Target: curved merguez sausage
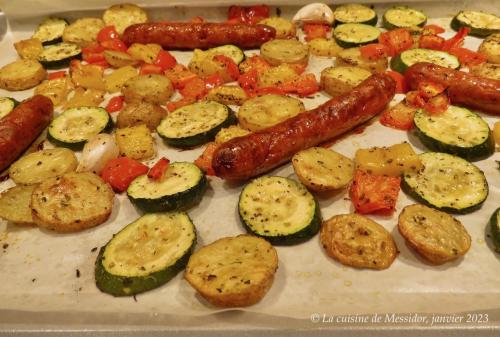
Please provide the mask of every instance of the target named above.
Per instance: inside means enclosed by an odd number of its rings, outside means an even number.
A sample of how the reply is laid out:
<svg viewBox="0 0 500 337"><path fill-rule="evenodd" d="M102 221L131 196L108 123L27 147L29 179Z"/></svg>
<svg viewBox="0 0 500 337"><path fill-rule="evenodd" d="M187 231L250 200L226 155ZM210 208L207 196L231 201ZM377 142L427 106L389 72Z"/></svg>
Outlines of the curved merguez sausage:
<svg viewBox="0 0 500 337"><path fill-rule="evenodd" d="M216 23L174 23L158 22L153 23L134 24L126 29L123 35L124 42L128 45L135 43L154 43L159 44L166 49L194 49L196 48L205 49L228 44L232 44L245 49L258 48L265 42L275 37L276 33L275 28L265 25L232 24Z"/></svg>
<svg viewBox="0 0 500 337"><path fill-rule="evenodd" d="M51 120L53 111L53 105L51 100L45 96L37 95L24 101L20 104L11 112L6 116L0 120L0 171L4 170L26 150L30 145L42 132L49 124Z"/></svg>
<svg viewBox="0 0 500 337"><path fill-rule="evenodd" d="M300 114L276 125L246 136L233 139L220 145L214 153L212 164L216 174L220 177L231 180L243 180L268 171L291 159L293 155L299 151L319 144L340 135L369 120L383 110L395 95L395 83L388 75L376 74L364 81L349 93L332 99L315 109Z"/></svg>
<svg viewBox="0 0 500 337"><path fill-rule="evenodd" d="M425 80L441 84L448 87L448 93L451 103L465 106L485 112L500 115L500 81L478 76L468 73L440 66L430 63L418 63L409 67L405 73L405 79L412 89L416 89L419 83Z"/></svg>

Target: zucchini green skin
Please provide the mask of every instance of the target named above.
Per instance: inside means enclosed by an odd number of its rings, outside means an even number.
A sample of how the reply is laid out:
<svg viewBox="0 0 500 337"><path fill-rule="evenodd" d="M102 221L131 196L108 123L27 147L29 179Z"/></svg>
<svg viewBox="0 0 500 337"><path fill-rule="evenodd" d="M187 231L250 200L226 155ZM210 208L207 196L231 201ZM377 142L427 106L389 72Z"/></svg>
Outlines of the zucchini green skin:
<svg viewBox="0 0 500 337"><path fill-rule="evenodd" d="M340 47L345 48L351 48L360 46L377 42L379 36L371 40L367 40L362 42L347 41L343 40L336 35L334 29L333 36L336 42ZM335 28L339 30L340 25ZM362 24L360 23L355 23L358 24Z"/></svg>
<svg viewBox="0 0 500 337"><path fill-rule="evenodd" d="M50 40L43 40L41 41L43 46L46 46L58 43L63 42L62 37L62 35ZM41 26L47 23L47 21L54 20L59 20L65 22L67 27L69 25L69 21L65 19L61 18L48 18L42 22L37 28L37 32L40 27ZM35 33L33 37L35 37L36 31Z"/></svg>
<svg viewBox="0 0 500 337"><path fill-rule="evenodd" d="M82 53L60 60L54 61L48 61L39 59L38 61L40 62L45 69L55 70L63 68L69 67L70 64L72 60L81 60L82 58Z"/></svg>
<svg viewBox="0 0 500 337"><path fill-rule="evenodd" d="M375 16L372 18L368 20L360 22L354 22L356 23L370 25L375 27L378 21L378 16L376 13ZM349 23L355 23L353 22L345 22L335 19L333 26L335 27L342 24Z"/></svg>
<svg viewBox="0 0 500 337"><path fill-rule="evenodd" d="M129 194L127 190L127 196L134 205L141 210L146 213L163 212L170 211L185 210L198 204L202 199L208 185L208 181L204 173L198 183L198 184L187 190L176 193L176 194L164 196L156 199L140 198L135 198Z"/></svg>
<svg viewBox="0 0 500 337"><path fill-rule="evenodd" d="M195 237L191 246L175 264L169 267L146 276L140 277L131 277L114 275L108 272L103 265L103 257L105 246L101 248L95 264L95 274L96 286L102 291L117 297L122 296L130 296L154 289L166 283L176 276L181 271L185 268L196 245L196 231L194 231Z"/></svg>
<svg viewBox="0 0 500 337"><path fill-rule="evenodd" d="M469 35L479 37L486 37L494 33L496 33L500 31L498 30L483 28L474 27L459 20L458 17L461 13L460 11L457 15L455 15L451 21L450 26L453 30L457 31L464 27L470 28L470 30Z"/></svg>
<svg viewBox="0 0 500 337"><path fill-rule="evenodd" d="M491 237L497 253L500 253L500 224L498 220L498 218L500 214L500 207L495 210L490 219L490 227Z"/></svg>
<svg viewBox="0 0 500 337"><path fill-rule="evenodd" d="M54 137L50 132L50 128L49 127L49 132L47 132L47 139L53 144L60 147L65 147L70 149L74 151L78 151L82 150L87 140L82 141L73 143L67 142L62 141ZM114 122L110 116L108 122L106 126L100 133L104 132L105 133L109 133L113 130L114 126Z"/></svg>
<svg viewBox="0 0 500 337"><path fill-rule="evenodd" d="M247 232L264 239L271 243L273 245L283 245L283 246L299 244L309 240L313 237L319 232L321 225L322 221L322 217L320 212L320 208L316 199L315 202L315 212L313 217L310 223L304 228L298 232L288 235L284 235L270 236L262 235L253 231L250 226L246 223L241 215L241 212L237 212L239 213L240 220L244 227Z"/></svg>
<svg viewBox="0 0 500 337"><path fill-rule="evenodd" d="M246 57L242 49L234 45L224 45L222 46L216 47L208 49L207 51L213 53L213 55L223 55L229 57L238 65L245 60ZM232 53L231 51L227 52L225 51L228 50L231 49L236 53ZM216 52L219 51L220 53Z"/></svg>
<svg viewBox="0 0 500 337"><path fill-rule="evenodd" d="M437 152L442 152L452 154L460 157L465 159L469 161L475 161L487 158L493 154L495 150L495 145L491 130L488 136L487 140L482 143L472 147L467 148L445 143L433 138L428 136L420 129L415 125L416 134L425 147L432 151Z"/></svg>
<svg viewBox="0 0 500 337"><path fill-rule="evenodd" d="M391 58L390 64L390 68L395 71L400 72L398 73L404 74L407 69L408 69L409 65L405 64L402 59L401 55L403 54L401 53ZM458 64L458 66L454 69L456 69L460 68L460 64Z"/></svg>
<svg viewBox="0 0 500 337"><path fill-rule="evenodd" d="M185 148L189 148L198 146L204 144L213 140L218 132L223 128L226 128L237 123L236 117L233 111L228 108L228 116L224 122L213 128L205 132L190 136L186 137L178 138L171 138L164 136L161 132L157 132L162 138L166 144L174 147Z"/></svg>

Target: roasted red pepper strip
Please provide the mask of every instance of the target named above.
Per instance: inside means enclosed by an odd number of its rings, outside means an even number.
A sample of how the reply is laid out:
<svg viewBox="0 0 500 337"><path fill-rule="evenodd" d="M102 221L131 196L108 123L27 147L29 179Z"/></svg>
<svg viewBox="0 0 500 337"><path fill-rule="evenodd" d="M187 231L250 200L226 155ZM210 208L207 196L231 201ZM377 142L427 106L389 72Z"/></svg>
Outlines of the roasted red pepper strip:
<svg viewBox="0 0 500 337"><path fill-rule="evenodd" d="M93 44L82 49L82 60L87 62L90 63L94 63L98 62L105 61L104 54L105 48L98 44Z"/></svg>
<svg viewBox="0 0 500 337"><path fill-rule="evenodd" d="M422 81L418 83L417 89L423 98L427 100L428 99L432 97L436 96L440 94L446 90L446 86L436 83L428 81Z"/></svg>
<svg viewBox="0 0 500 337"><path fill-rule="evenodd" d="M427 31L428 32L435 35L440 34L445 32L445 29L440 26L433 24L429 24L431 25L426 25L423 27L422 28L424 32L424 35Z"/></svg>
<svg viewBox="0 0 500 337"><path fill-rule="evenodd" d="M422 108L425 105L426 101L424 97L420 91L410 91L406 93L406 101L410 106L418 108Z"/></svg>
<svg viewBox="0 0 500 337"><path fill-rule="evenodd" d="M123 96L115 96L110 99L105 109L106 109L106 111L110 113L119 111L123 108L124 98Z"/></svg>
<svg viewBox="0 0 500 337"><path fill-rule="evenodd" d="M401 73L393 71L386 71L386 74L390 76L396 83L396 93L405 93L407 92L409 88L406 82L404 77Z"/></svg>
<svg viewBox="0 0 500 337"><path fill-rule="evenodd" d="M403 102L401 102L393 107L387 109L381 114L380 123L385 126L400 130L409 130L413 128L414 124L414 115L417 109L408 105Z"/></svg>
<svg viewBox="0 0 500 337"><path fill-rule="evenodd" d="M231 22L238 22L250 24L255 24L264 19L269 17L269 7L265 5L258 5L249 7L237 6L230 6L228 13L228 20Z"/></svg>
<svg viewBox="0 0 500 337"><path fill-rule="evenodd" d="M191 97L196 99L200 99L201 98L206 94L206 90L205 81L199 77L195 77L187 82L183 88L179 90L180 94L184 97Z"/></svg>
<svg viewBox="0 0 500 337"><path fill-rule="evenodd" d="M209 76L208 76L204 79L206 90L208 91L216 87L220 86L224 84L224 80L221 75L220 75L216 73Z"/></svg>
<svg viewBox="0 0 500 337"><path fill-rule="evenodd" d="M101 46L105 48L106 49L118 51L125 52L127 51L127 47L125 43L119 39L115 39L111 40L108 40L101 42Z"/></svg>
<svg viewBox="0 0 500 337"><path fill-rule="evenodd" d="M165 76L170 79L172 83L176 89L182 89L186 84L188 82L194 78L199 77L183 65L181 64L176 64L174 67L165 71Z"/></svg>
<svg viewBox="0 0 500 337"><path fill-rule="evenodd" d="M366 45L360 47L360 51L362 56L367 59L370 60L377 60L388 56L390 52L387 46L381 43L374 43Z"/></svg>
<svg viewBox="0 0 500 337"><path fill-rule="evenodd" d="M194 164L200 168L202 170L208 175L210 176L214 176L215 172L212 166L212 161L213 155L216 149L217 149L217 145L215 142L211 142L207 144L207 146L204 151L194 162Z"/></svg>
<svg viewBox="0 0 500 337"><path fill-rule="evenodd" d="M444 93L442 93L434 97L430 98L424 106L424 110L426 110L429 114L434 115L439 114L444 112L448 109L450 102L449 97Z"/></svg>
<svg viewBox="0 0 500 337"><path fill-rule="evenodd" d="M158 160L154 166L150 169L147 175L148 177L149 178L155 181L161 181L163 178L165 173L168 169L170 161L167 158L163 157L162 158Z"/></svg>
<svg viewBox="0 0 500 337"><path fill-rule="evenodd" d="M66 71L56 71L58 72L49 73L48 76L48 80L52 80L65 77L67 73Z"/></svg>
<svg viewBox="0 0 500 337"><path fill-rule="evenodd" d="M148 64L146 63L141 66L139 74L141 75L156 74L163 74L163 70L160 66L152 64Z"/></svg>
<svg viewBox="0 0 500 337"><path fill-rule="evenodd" d="M462 65L467 66L469 66L478 65L487 61L487 57L484 55L477 52L472 51L468 49L460 47L452 47L448 52L453 55L457 57Z"/></svg>
<svg viewBox="0 0 500 337"><path fill-rule="evenodd" d="M350 190L350 196L357 213L364 214L369 214L374 213L388 215L392 214L394 212L400 188L400 177L395 177L369 174L361 170L356 170Z"/></svg>
<svg viewBox="0 0 500 337"><path fill-rule="evenodd" d="M101 174L102 179L108 183L114 190L118 192L122 192L126 190L130 184L135 178L148 172L149 168L145 165L139 162L127 157L118 157L120 158L113 159L109 161L106 164Z"/></svg>
<svg viewBox="0 0 500 337"><path fill-rule="evenodd" d="M326 38L329 31L330 33L331 29L331 25L321 24L306 23L303 27L303 30L305 34L305 39L306 41L310 41L316 38Z"/></svg>
<svg viewBox="0 0 500 337"><path fill-rule="evenodd" d="M439 36L435 35L421 35L418 43L420 48L437 50L441 50L445 41L445 39Z"/></svg>
<svg viewBox="0 0 500 337"><path fill-rule="evenodd" d="M212 58L216 61L222 63L230 76L233 80L237 80L239 78L240 74L238 66L232 59L224 55L216 55Z"/></svg>
<svg viewBox="0 0 500 337"><path fill-rule="evenodd" d="M106 41L117 39L119 39L119 35L114 26L107 26L103 28L98 32L96 39L99 43Z"/></svg>
<svg viewBox="0 0 500 337"><path fill-rule="evenodd" d="M462 46L465 38L469 33L470 32L470 28L462 27L456 34L456 35L449 39L444 41L443 45L441 50L445 51L449 51L453 48L457 48Z"/></svg>
<svg viewBox="0 0 500 337"><path fill-rule="evenodd" d="M169 52L164 50L160 50L154 62L154 65L158 66L163 70L165 70L173 68L177 63L177 62L174 56L172 56Z"/></svg>
<svg viewBox="0 0 500 337"><path fill-rule="evenodd" d="M379 42L387 47L388 52L390 56L395 56L404 51L411 48L413 45L413 39L409 30L403 28L399 28L380 34L379 38Z"/></svg>

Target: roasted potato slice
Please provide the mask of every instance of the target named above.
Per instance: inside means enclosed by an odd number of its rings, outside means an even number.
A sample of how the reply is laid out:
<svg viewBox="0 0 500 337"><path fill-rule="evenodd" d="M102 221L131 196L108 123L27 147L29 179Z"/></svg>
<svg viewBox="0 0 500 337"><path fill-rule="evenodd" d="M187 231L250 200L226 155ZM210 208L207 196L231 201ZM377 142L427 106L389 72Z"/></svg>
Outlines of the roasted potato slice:
<svg viewBox="0 0 500 337"><path fill-rule="evenodd" d="M248 100L241 106L238 112L238 120L241 126L246 129L252 131L257 131L269 127L285 120L305 111L304 104L298 99L291 97L272 94L260 96Z"/></svg>
<svg viewBox="0 0 500 337"><path fill-rule="evenodd" d="M76 87L82 87L86 89L93 89L102 91L106 90L104 81L103 80L103 68L99 66L90 64L82 64L78 62L77 65L71 66L71 78L73 82Z"/></svg>
<svg viewBox="0 0 500 337"><path fill-rule="evenodd" d="M134 59L147 63L152 64L155 60L158 54L162 48L159 44L146 44L134 43L127 49L127 53Z"/></svg>
<svg viewBox="0 0 500 337"><path fill-rule="evenodd" d="M350 91L364 80L371 76L371 72L363 68L346 66L344 67L333 67L325 68L321 73L321 80L320 85L323 90L333 97L342 95Z"/></svg>
<svg viewBox="0 0 500 337"><path fill-rule="evenodd" d="M250 134L250 132L236 125L232 125L227 128L224 128L219 131L215 137L215 143L219 145L230 140L231 139L238 137L244 136Z"/></svg>
<svg viewBox="0 0 500 337"><path fill-rule="evenodd" d="M496 33L489 36L483 41L479 47L478 52L486 56L489 63L493 63L500 64L500 33Z"/></svg>
<svg viewBox="0 0 500 337"><path fill-rule="evenodd" d="M344 49L336 43L335 39L315 38L308 42L309 47L311 54L318 56L331 57L335 57L339 52Z"/></svg>
<svg viewBox="0 0 500 337"><path fill-rule="evenodd" d="M104 57L107 63L109 63L112 67L117 68L119 68L129 66L134 66L138 64L139 60L134 59L132 56L127 53L119 51L111 50L105 50L104 53Z"/></svg>
<svg viewBox="0 0 500 337"><path fill-rule="evenodd" d="M33 224L33 220L30 205L32 193L36 185L32 185L30 186L16 186L9 189L0 194L0 218L21 225L29 225Z"/></svg>
<svg viewBox="0 0 500 337"><path fill-rule="evenodd" d="M145 124L151 131L155 131L160 122L162 118L166 116L167 112L162 108L158 105L150 103L144 102L128 103L119 114L117 118L117 128L123 128Z"/></svg>
<svg viewBox="0 0 500 337"><path fill-rule="evenodd" d="M258 79L258 87L273 87L282 83L294 80L299 76L295 70L289 64L283 64L276 67L273 67L264 72Z"/></svg>
<svg viewBox="0 0 500 337"><path fill-rule="evenodd" d="M103 16L103 20L107 26L114 26L116 30L119 34L123 34L126 28L131 25L140 23L144 23L148 21L148 17L146 12L138 6L134 4L118 4L110 7L104 12Z"/></svg>
<svg viewBox="0 0 500 337"><path fill-rule="evenodd" d="M30 38L32 39L21 40L14 43L14 46L20 58L24 59L37 60L39 56L43 51L43 47L42 43L39 39L35 38Z"/></svg>
<svg viewBox="0 0 500 337"><path fill-rule="evenodd" d="M73 152L66 148L56 148L52 149L47 149L31 153L21 158L10 166L9 173L10 176L16 184L30 185L40 183L52 177L58 176L75 170L78 164L77 158Z"/></svg>
<svg viewBox="0 0 500 337"><path fill-rule="evenodd" d="M156 153L154 144L155 144L153 137L152 137L149 129L144 124L118 129L116 131L116 141L121 155L137 160L144 160L153 157Z"/></svg>
<svg viewBox="0 0 500 337"><path fill-rule="evenodd" d="M224 307L248 306L259 302L271 287L274 279L274 275L278 267L278 258L277 253L273 246L264 239L248 235L238 235L240 236L222 238L200 249L190 257L184 276L188 283L196 289L201 296L214 305Z"/></svg>
<svg viewBox="0 0 500 337"><path fill-rule="evenodd" d="M337 66L354 66L369 70L372 73L381 73L385 72L388 66L387 58L381 58L377 60L370 60L365 58L361 55L360 48L356 47L342 50L338 53L335 61Z"/></svg>
<svg viewBox="0 0 500 337"><path fill-rule="evenodd" d="M138 75L137 69L131 66L124 66L114 71L110 74L104 77L104 84L107 92L113 93L121 91L123 85L130 79Z"/></svg>
<svg viewBox="0 0 500 337"><path fill-rule="evenodd" d="M242 105L243 103L248 97L246 93L240 86L234 85L225 85L223 86L216 87L210 90L205 98L206 100L215 101L227 105Z"/></svg>
<svg viewBox="0 0 500 337"><path fill-rule="evenodd" d="M92 89L87 89L80 87L78 87L72 92L73 94L67 101L64 105L64 109L67 109L75 107L96 107L100 105L104 100L105 92L100 90Z"/></svg>
<svg viewBox="0 0 500 337"><path fill-rule="evenodd" d="M45 79L47 72L39 62L35 60L24 59L15 61L4 66L0 70L0 88L12 91L17 91L29 89L41 83Z"/></svg>
<svg viewBox="0 0 500 337"><path fill-rule="evenodd" d="M412 247L423 257L430 262L434 264L442 264L456 259L466 254L471 245L471 238L464 226L456 219L452 216L444 212L419 204L413 204L405 207L399 215L398 224L398 230L408 243Z"/></svg>
<svg viewBox="0 0 500 337"><path fill-rule="evenodd" d="M295 154L292 159L292 164L295 172L300 181L307 187L314 191L326 191L339 189L347 186L353 177L354 169L354 162L341 154L326 148L318 147L313 147L302 151Z"/></svg>
<svg viewBox="0 0 500 337"><path fill-rule="evenodd" d="M165 76L154 74L150 74L148 75L139 75L129 79L122 85L122 91L126 102L139 102L143 101L158 104L165 104L173 93L174 89L170 80Z"/></svg>
<svg viewBox="0 0 500 337"><path fill-rule="evenodd" d="M480 76L497 80L500 80L500 64L488 63L481 63L481 64L474 66L469 67L471 72L476 75Z"/></svg>
<svg viewBox="0 0 500 337"><path fill-rule="evenodd" d="M307 64L309 57L309 49L307 45L295 39L274 39L262 44L260 49L261 55L269 64L276 66L284 63L295 64Z"/></svg>
<svg viewBox="0 0 500 337"><path fill-rule="evenodd" d="M227 70L224 64L214 59L214 54L209 51L204 51L199 49L195 49L193 56L188 65L188 69L192 72L201 77L206 77L212 75L217 74L221 76L225 83L234 81L233 79Z"/></svg>
<svg viewBox="0 0 500 337"><path fill-rule="evenodd" d="M83 48L95 42L96 42L97 35L102 28L104 28L105 24L101 19L95 18L82 18L77 20L65 28L63 35L63 41L66 42L74 43L78 45Z"/></svg>
<svg viewBox="0 0 500 337"><path fill-rule="evenodd" d="M295 38L296 34L296 27L291 21L284 18L274 16L276 17L270 17L262 20L257 23L260 24L267 25L272 27L276 30L276 34L275 39L282 39Z"/></svg>
<svg viewBox="0 0 500 337"><path fill-rule="evenodd" d="M47 179L35 188L32 195L30 205L34 222L40 227L58 232L75 232L96 226L106 221L112 212L114 194L110 187L98 176L92 173L79 173L71 172L63 175Z"/></svg>
<svg viewBox="0 0 500 337"><path fill-rule="evenodd" d="M367 217L357 214L347 214L343 215L337 215L324 222L321 227L320 238L321 243L328 255L343 264L357 268L384 269L388 268L397 256L398 252L395 242L389 232L382 226Z"/></svg>
<svg viewBox="0 0 500 337"><path fill-rule="evenodd" d="M65 102L69 93L74 89L74 85L68 75L63 77L44 81L35 88L34 93L37 94L43 95L47 97L52 100L54 106L58 106Z"/></svg>

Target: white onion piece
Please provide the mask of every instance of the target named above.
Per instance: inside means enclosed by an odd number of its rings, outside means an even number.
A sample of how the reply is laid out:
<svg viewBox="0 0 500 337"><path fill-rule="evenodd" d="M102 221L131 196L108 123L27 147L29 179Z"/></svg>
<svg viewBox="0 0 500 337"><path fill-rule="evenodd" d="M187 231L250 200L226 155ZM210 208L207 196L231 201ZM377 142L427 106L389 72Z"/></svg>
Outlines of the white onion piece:
<svg viewBox="0 0 500 337"><path fill-rule="evenodd" d="M312 3L300 8L291 21L295 22L320 23L333 24L334 20L334 16L333 12L329 6L325 4L321 3Z"/></svg>
<svg viewBox="0 0 500 337"><path fill-rule="evenodd" d="M107 134L98 134L89 140L85 145L83 149L81 159L77 168L77 172L92 172L96 174L100 174L106 163L110 160L119 157L119 149L114 137L114 136Z"/></svg>

